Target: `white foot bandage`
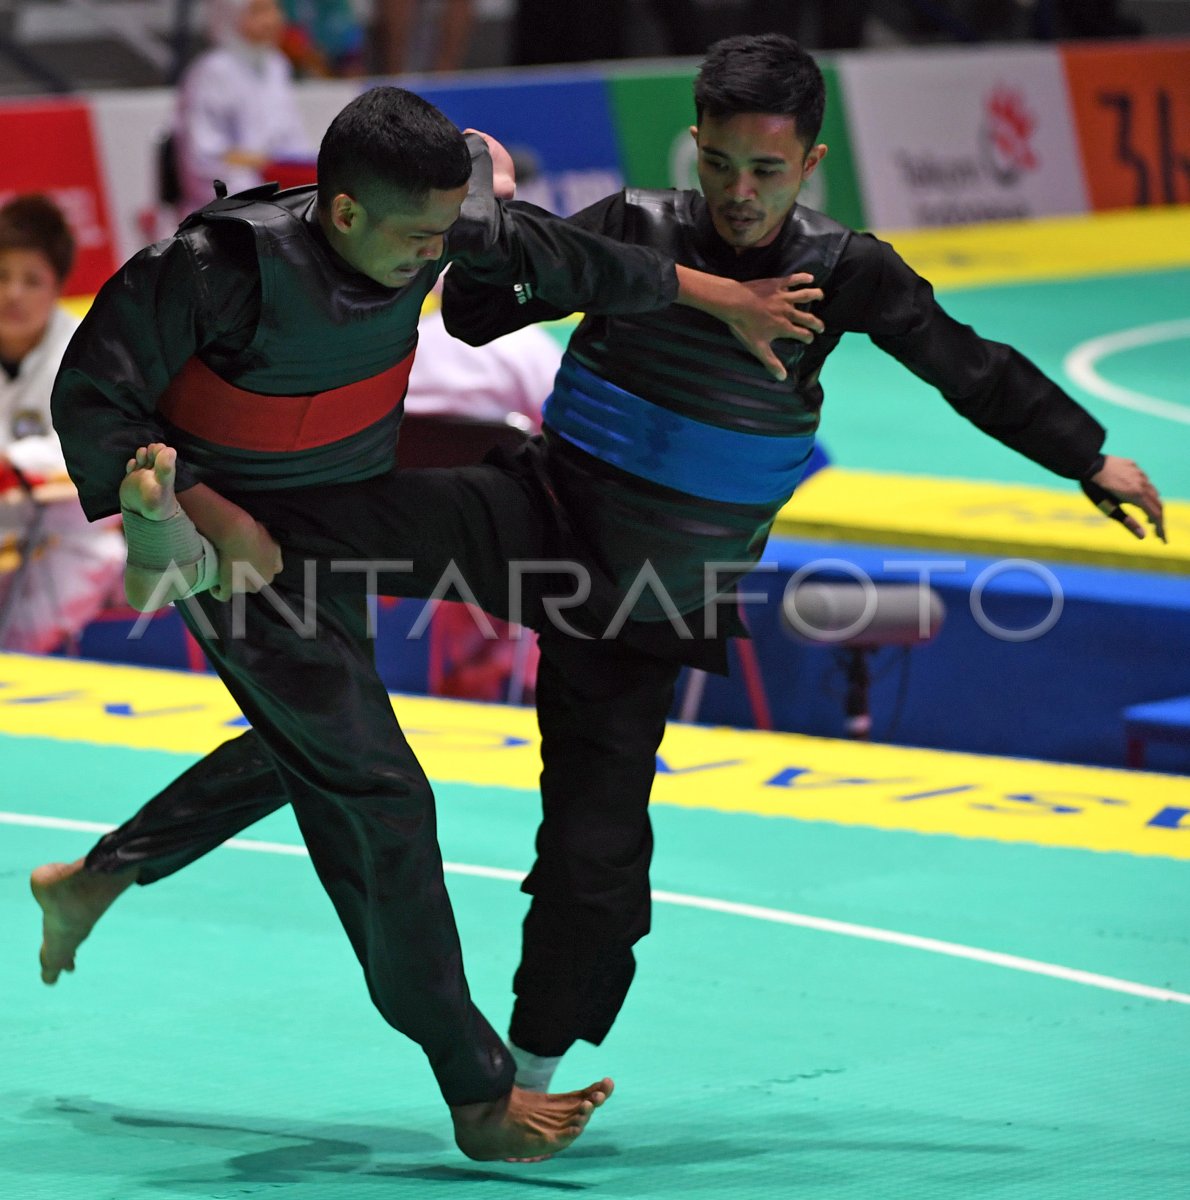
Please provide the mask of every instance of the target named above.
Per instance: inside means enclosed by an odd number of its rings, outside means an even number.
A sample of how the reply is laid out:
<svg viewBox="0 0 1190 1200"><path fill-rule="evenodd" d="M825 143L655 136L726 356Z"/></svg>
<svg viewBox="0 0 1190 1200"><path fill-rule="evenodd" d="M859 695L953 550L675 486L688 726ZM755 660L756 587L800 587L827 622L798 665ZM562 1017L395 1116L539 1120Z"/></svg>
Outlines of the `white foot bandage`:
<svg viewBox="0 0 1190 1200"><path fill-rule="evenodd" d="M213 545L201 535L185 512L180 509L172 516L164 520L152 520L128 509L122 509L123 527L128 549L127 560L129 566L152 571L163 571L173 567L182 569L197 566L197 577L185 596L191 596L210 589L218 580L218 555Z"/></svg>
<svg viewBox="0 0 1190 1200"><path fill-rule="evenodd" d="M561 1060L561 1056L537 1056L521 1049L509 1042L509 1048L516 1065L515 1085L525 1090L544 1093L548 1091L553 1076Z"/></svg>

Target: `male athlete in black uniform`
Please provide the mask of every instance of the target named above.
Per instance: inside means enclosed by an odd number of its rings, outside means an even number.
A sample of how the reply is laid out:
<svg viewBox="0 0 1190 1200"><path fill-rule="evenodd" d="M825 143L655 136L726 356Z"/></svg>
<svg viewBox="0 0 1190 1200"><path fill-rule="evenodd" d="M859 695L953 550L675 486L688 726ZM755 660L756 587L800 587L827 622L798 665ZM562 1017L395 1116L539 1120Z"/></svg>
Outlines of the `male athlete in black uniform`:
<svg viewBox="0 0 1190 1200"><path fill-rule="evenodd" d="M54 420L84 507L93 520L117 511L126 460L166 440L181 454L167 508L132 505L124 512L132 573L178 562L202 591L185 605L186 620L253 727L251 734L205 762L206 777L219 780L232 809L246 797L245 761L293 806L319 878L334 903L382 1016L423 1046L453 1117L458 1145L477 1159L543 1154L566 1148L610 1090L610 1080L562 1097L539 1097L513 1087L514 1064L469 997L437 842L432 791L397 724L373 663L366 619L369 571L392 572L404 594L427 595L451 558L470 577L490 583L483 599L495 610L507 605L507 563L559 553L542 482L530 471L416 472L395 470L395 448L421 302L447 263L570 305L611 312L662 307L678 299L723 312L766 357L769 338L796 327L778 316L791 302L680 269L655 251L617 245L546 214L495 201L489 152L478 135L468 140L431 105L401 89L376 88L355 99L333 122L319 151L318 188L252 192L212 203L166 240L138 254L105 285L65 357L53 397ZM139 858L136 837L105 840L87 864L39 871L33 887L46 912L43 975L49 983L72 964L75 946ZM192 788L167 825L174 850L210 797ZM738 315L719 308L724 299L743 305Z"/></svg>
<svg viewBox="0 0 1190 1200"><path fill-rule="evenodd" d="M615 586L614 638L575 639L550 622L542 626L538 705L543 738L543 822L527 890L531 893L511 1036L523 1085L544 1087L558 1058L577 1038L600 1042L617 1014L634 972L632 945L648 930L651 839L647 810L658 745L681 663L721 668L732 621L717 596L759 559L773 519L796 485L809 453L822 399L817 374L844 331L863 331L939 389L982 429L1068 478L1088 477L1141 506L1160 527L1160 500L1134 463L1099 456L1104 430L1014 350L981 339L940 310L929 287L886 246L796 205L798 191L826 153L816 142L825 94L817 66L791 40L774 35L721 42L709 54L696 87L699 157L705 200L693 193L625 191L580 214L573 223L665 251L682 263L741 280L811 275L826 295L820 310L827 331L808 349L789 340L778 344L788 377L777 381L742 351L719 323L670 305L645 316L589 315L576 333L545 413L545 434L532 451L548 495L560 501L565 545ZM244 738L200 764L96 849L88 863L101 871L139 862L141 883L174 871L282 802L263 762L254 765ZM446 283L446 314L453 328L475 341L568 310L545 302L520 303L509 288L472 284L452 271ZM235 771L240 771L240 808L228 794ZM225 777L209 766L226 754Z"/></svg>
<svg viewBox="0 0 1190 1200"><path fill-rule="evenodd" d="M705 667L709 628L729 633L728 612L709 601L760 558L775 516L793 492L810 454L823 400L819 371L845 332L863 333L938 391L978 428L1063 477L1083 481L1101 503L1105 492L1140 505L1162 533L1161 499L1135 463L1100 454L1105 432L1089 414L1011 347L987 341L943 312L929 286L888 245L796 204L799 191L828 151L816 141L826 102L822 76L813 58L787 37L775 34L727 39L710 48L695 85L697 164L703 192L625 190L570 218L574 224L637 245L654 247L686 265L738 280L809 274L825 298L815 309L826 328L811 344L777 343L788 377L776 381L736 346L721 325L675 305L646 314L587 315L575 332L542 415L546 474L588 555L628 593L647 562L658 585L640 594L633 638L583 642L544 631L536 697L543 744L543 820L537 836L537 860L523 888L534 897L525 924L510 1037L520 1082L545 1087L560 1055L578 1038L599 1043L622 1003L634 969L631 945L649 929L649 799L658 748L682 655ZM442 309L449 331L475 344L563 312L541 300L519 305L511 291L450 273ZM673 630L685 626L691 636L674 653ZM656 648L650 649L641 627L656 629Z"/></svg>

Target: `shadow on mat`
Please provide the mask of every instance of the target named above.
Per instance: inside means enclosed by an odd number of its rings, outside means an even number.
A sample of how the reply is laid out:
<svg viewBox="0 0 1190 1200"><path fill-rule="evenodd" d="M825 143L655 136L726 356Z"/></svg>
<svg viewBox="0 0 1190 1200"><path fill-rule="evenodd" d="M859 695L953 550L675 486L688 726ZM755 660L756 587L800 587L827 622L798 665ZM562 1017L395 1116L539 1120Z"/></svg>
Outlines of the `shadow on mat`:
<svg viewBox="0 0 1190 1200"><path fill-rule="evenodd" d="M232 1155L218 1163L220 1183L271 1183L299 1182L312 1176L355 1173L368 1168L376 1154L435 1156L447 1150L451 1143L427 1133L388 1126L369 1126L181 1112L170 1114L140 1112L83 1098L59 1098L53 1107L57 1114L67 1116L80 1131L95 1136L129 1133L207 1149L232 1151ZM258 1150L245 1150L245 1145L256 1139L282 1143ZM125 1150L120 1156L120 1167L127 1171L131 1158ZM184 1169L169 1177L177 1184L187 1174ZM191 1174L190 1182L214 1182Z"/></svg>
<svg viewBox="0 0 1190 1200"><path fill-rule="evenodd" d="M357 1181L375 1180L382 1186L406 1180L420 1185L471 1184L500 1181L511 1184L570 1192L587 1190L585 1184L564 1180L526 1177L516 1163L494 1170L484 1165L408 1165L374 1160L379 1156L424 1159L458 1153L450 1141L419 1131L379 1126L288 1121L223 1114L141 1112L81 1097L62 1097L38 1114L66 1117L79 1132L94 1138L139 1138L198 1148L206 1152L233 1151L229 1157L160 1171L148 1161L137 1182L142 1187L201 1189L222 1197L238 1185L310 1184L321 1178L350 1175ZM111 1157L113 1176L137 1175L137 1157L123 1140ZM282 1144L245 1152L244 1144L258 1139Z"/></svg>

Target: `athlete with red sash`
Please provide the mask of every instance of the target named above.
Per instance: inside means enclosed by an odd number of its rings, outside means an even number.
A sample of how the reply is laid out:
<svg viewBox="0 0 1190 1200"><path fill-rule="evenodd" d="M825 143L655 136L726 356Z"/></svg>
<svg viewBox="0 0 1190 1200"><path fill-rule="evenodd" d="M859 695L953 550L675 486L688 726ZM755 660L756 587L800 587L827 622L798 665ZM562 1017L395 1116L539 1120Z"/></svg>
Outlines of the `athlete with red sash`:
<svg viewBox="0 0 1190 1200"><path fill-rule="evenodd" d="M567 555L566 529L533 463L457 471L395 471L394 455L422 300L447 263L561 305L610 314L689 303L722 317L776 374L784 374L767 343L776 336L809 337L818 320L794 315L795 292L753 288L691 272L651 249L622 247L531 208L495 200L489 152L478 134L466 138L431 105L398 88L376 88L355 99L333 122L319 150L318 189L261 189L216 201L185 221L176 235L137 254L106 284L67 352L53 395L54 418L83 506L93 520L116 512L127 463L143 465L147 447L168 443L178 454L166 511L132 505L125 515L131 553L194 565L214 586L185 601L185 619L253 728L194 768L219 789L174 785L169 836L180 853L190 824L235 819L235 804L252 801L244 762L262 771L276 795L292 804L314 865L361 962L372 999L388 1022L421 1044L452 1114L458 1146L475 1159L536 1156L566 1148L611 1089L608 1079L564 1096L538 1096L513 1087L514 1065L503 1043L470 1000L437 845L432 790L398 726L374 665L368 631L368 594L428 595L452 559L492 612L509 605L509 562ZM135 829L105 840L82 862L35 872L34 889L45 911L44 979L71 968L78 944L142 858ZM539 624L545 578L528 595L525 621ZM202 538L201 561L181 552Z"/></svg>

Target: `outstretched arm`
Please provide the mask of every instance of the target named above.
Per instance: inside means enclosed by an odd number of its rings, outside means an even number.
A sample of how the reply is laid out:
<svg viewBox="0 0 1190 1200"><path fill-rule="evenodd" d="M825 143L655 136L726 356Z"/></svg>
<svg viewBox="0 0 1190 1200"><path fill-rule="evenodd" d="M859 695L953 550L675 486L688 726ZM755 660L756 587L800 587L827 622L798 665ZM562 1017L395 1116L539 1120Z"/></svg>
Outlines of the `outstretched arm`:
<svg viewBox="0 0 1190 1200"><path fill-rule="evenodd" d="M586 282L589 302L561 301L551 282L514 278L514 287L505 286L506 270L491 269L465 256L446 276L443 298L443 319L450 334L476 346L531 324L561 318L578 308L597 314L654 310L665 305L649 298L655 291L619 287L625 271L638 269L655 251L615 240L622 224L623 198L616 194L564 220L527 205L513 205L504 210L505 218L519 224L528 241L562 256L586 255L586 274L604 273L612 280L612 290L596 296ZM823 299L810 275L741 282L678 265L675 272L678 287L671 300L698 309L727 323L738 340L780 381L787 372L770 345L775 339L786 338L808 343L825 329L821 319L803 307ZM489 165L476 160L476 172L482 180ZM668 269L669 261L656 256Z"/></svg>
<svg viewBox="0 0 1190 1200"><path fill-rule="evenodd" d="M941 309L928 282L912 271L890 246L866 235L853 237L832 278L825 315L835 333L850 329L870 334L873 342L941 392L954 409L983 431L1061 477L1079 481L1096 506L1140 537L1144 528L1119 507L1120 501L1138 504L1164 538L1163 512L1159 495L1142 470L1131 460L1101 454L1106 431L1088 412L1025 356L1009 345L988 340Z"/></svg>
<svg viewBox="0 0 1190 1200"><path fill-rule="evenodd" d="M493 194L493 161L482 134L469 133L473 157L472 183L461 218L448 236L448 252L458 264L450 274L462 288L456 273L460 268L478 284L514 284L516 296L503 296L503 309L534 307L502 323L484 318L485 336L461 335L450 297L457 289L447 279L444 315L449 331L476 344L535 321L560 316L578 309L601 315L655 311L677 301L725 321L738 339L778 379L785 378L785 369L770 346L773 340L784 337L807 342L824 329L821 319L799 307L823 298L809 276L743 283L681 266L649 247L615 240L623 204L621 196L612 196L565 220L528 204L498 202ZM510 169L496 164L502 178Z"/></svg>

